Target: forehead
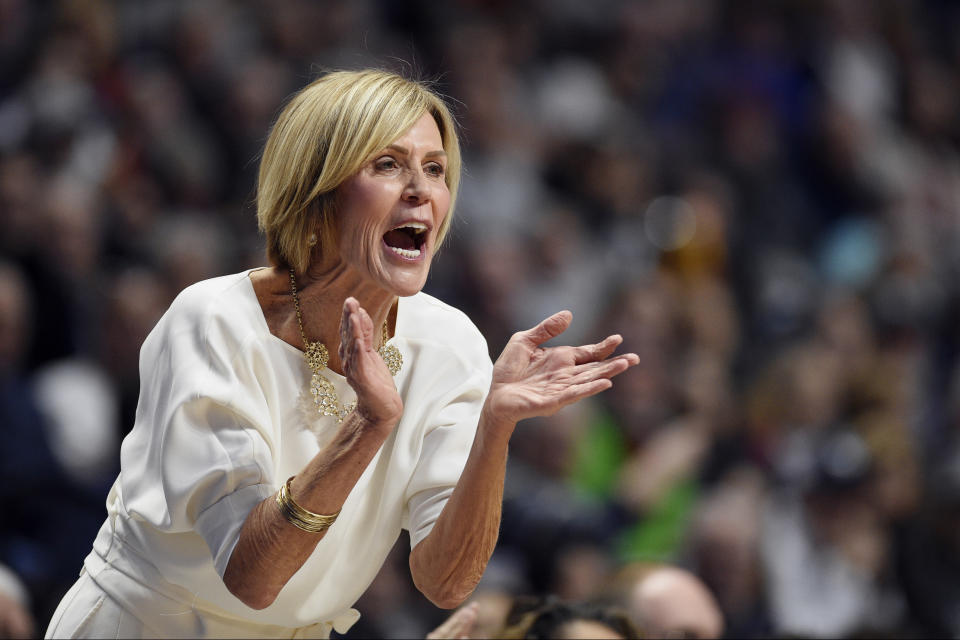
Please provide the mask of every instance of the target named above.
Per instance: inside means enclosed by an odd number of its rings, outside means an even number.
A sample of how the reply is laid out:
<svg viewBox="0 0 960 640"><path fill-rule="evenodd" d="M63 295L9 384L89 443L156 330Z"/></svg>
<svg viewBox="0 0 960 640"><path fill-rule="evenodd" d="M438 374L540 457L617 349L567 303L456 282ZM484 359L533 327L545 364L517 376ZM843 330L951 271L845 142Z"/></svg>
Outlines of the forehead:
<svg viewBox="0 0 960 640"><path fill-rule="evenodd" d="M623 636L618 633L613 629L600 622L592 620L577 619L567 623L561 628L559 637L569 640L589 639L598 640L606 639L613 640L623 640Z"/></svg>
<svg viewBox="0 0 960 640"><path fill-rule="evenodd" d="M392 144L401 145L407 147L416 147L420 151L426 151L443 150L443 142L441 134L434 117L430 114L425 112L411 127L395 140Z"/></svg>

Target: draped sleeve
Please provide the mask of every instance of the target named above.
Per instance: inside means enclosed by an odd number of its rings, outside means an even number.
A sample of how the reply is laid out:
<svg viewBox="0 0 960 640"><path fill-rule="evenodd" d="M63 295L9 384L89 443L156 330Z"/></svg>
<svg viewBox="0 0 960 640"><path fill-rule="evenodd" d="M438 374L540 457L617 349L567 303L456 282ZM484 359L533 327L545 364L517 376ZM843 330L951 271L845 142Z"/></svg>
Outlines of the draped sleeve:
<svg viewBox="0 0 960 640"><path fill-rule="evenodd" d="M202 286L193 286L180 294L143 344L140 361L141 390L134 429L123 443L121 486L127 513L166 533L194 531L202 537L209 548L215 568L222 577L244 521L253 508L272 493L274 420L263 393L261 377L270 373L255 333L241 329L245 325L232 320L240 310L223 305Z"/></svg>
<svg viewBox="0 0 960 640"><path fill-rule="evenodd" d="M418 361L418 388L429 390L424 396L405 399L405 413L409 404L418 403L425 407L420 421L424 424L420 453L406 489L403 525L409 532L412 548L428 535L457 483L465 465L475 436L481 410L490 386L492 366L485 339L463 313L431 298L429 302L445 311L443 321L422 319L421 323L431 329L430 337L414 341L422 352Z"/></svg>

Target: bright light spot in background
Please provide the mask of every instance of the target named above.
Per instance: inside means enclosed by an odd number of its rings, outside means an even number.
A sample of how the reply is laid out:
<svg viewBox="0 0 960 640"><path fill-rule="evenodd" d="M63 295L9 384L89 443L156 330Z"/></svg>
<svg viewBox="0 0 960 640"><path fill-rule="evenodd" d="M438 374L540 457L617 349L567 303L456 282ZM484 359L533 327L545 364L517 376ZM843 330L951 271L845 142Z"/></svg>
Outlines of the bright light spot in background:
<svg viewBox="0 0 960 640"><path fill-rule="evenodd" d="M687 244L694 236L696 229L696 215L690 204L682 198L669 196L665 196L654 199L645 211L644 230L649 241L660 250L667 251L679 249Z"/></svg>

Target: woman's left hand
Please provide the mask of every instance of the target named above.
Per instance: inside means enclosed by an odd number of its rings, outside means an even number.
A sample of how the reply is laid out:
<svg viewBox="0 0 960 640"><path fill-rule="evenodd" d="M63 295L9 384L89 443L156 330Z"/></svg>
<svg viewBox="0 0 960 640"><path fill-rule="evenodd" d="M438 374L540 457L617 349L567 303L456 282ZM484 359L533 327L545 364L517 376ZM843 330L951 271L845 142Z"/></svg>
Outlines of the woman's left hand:
<svg viewBox="0 0 960 640"><path fill-rule="evenodd" d="M577 347L563 346L547 348L539 346L559 335L568 328L572 320L570 311L562 311L546 319L531 329L514 334L495 364L490 392L485 407L486 414L499 423L513 423L526 418L551 415L563 407L610 388L612 384L611 378L639 363L638 355L630 353L609 358L623 339L618 335L611 335L599 343Z"/></svg>
<svg viewBox="0 0 960 640"><path fill-rule="evenodd" d="M435 605L445 608L457 607L475 589L493 552L498 537L509 441L517 422L521 419L552 414L567 405L609 388L613 377L639 362L638 356L633 353L610 357L623 338L615 334L596 344L577 347L564 346L545 348L541 345L565 331L573 318L571 312L563 311L548 318L535 327L513 335L493 367L491 386L480 416L477 434L458 482L429 535L412 549L410 565L415 584Z"/></svg>

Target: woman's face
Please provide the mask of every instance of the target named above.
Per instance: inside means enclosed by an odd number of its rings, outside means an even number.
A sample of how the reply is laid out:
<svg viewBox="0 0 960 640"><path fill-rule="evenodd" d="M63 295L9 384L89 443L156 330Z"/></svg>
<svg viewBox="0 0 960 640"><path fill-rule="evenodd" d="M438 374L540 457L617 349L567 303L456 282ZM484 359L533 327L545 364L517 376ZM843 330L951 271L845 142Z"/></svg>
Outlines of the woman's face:
<svg viewBox="0 0 960 640"><path fill-rule="evenodd" d="M437 233L450 207L450 194L445 179L447 160L437 122L426 112L406 133L370 158L357 173L342 185L338 194L338 209L340 258L366 281L398 296L408 296L419 292L425 284L436 245Z"/></svg>

